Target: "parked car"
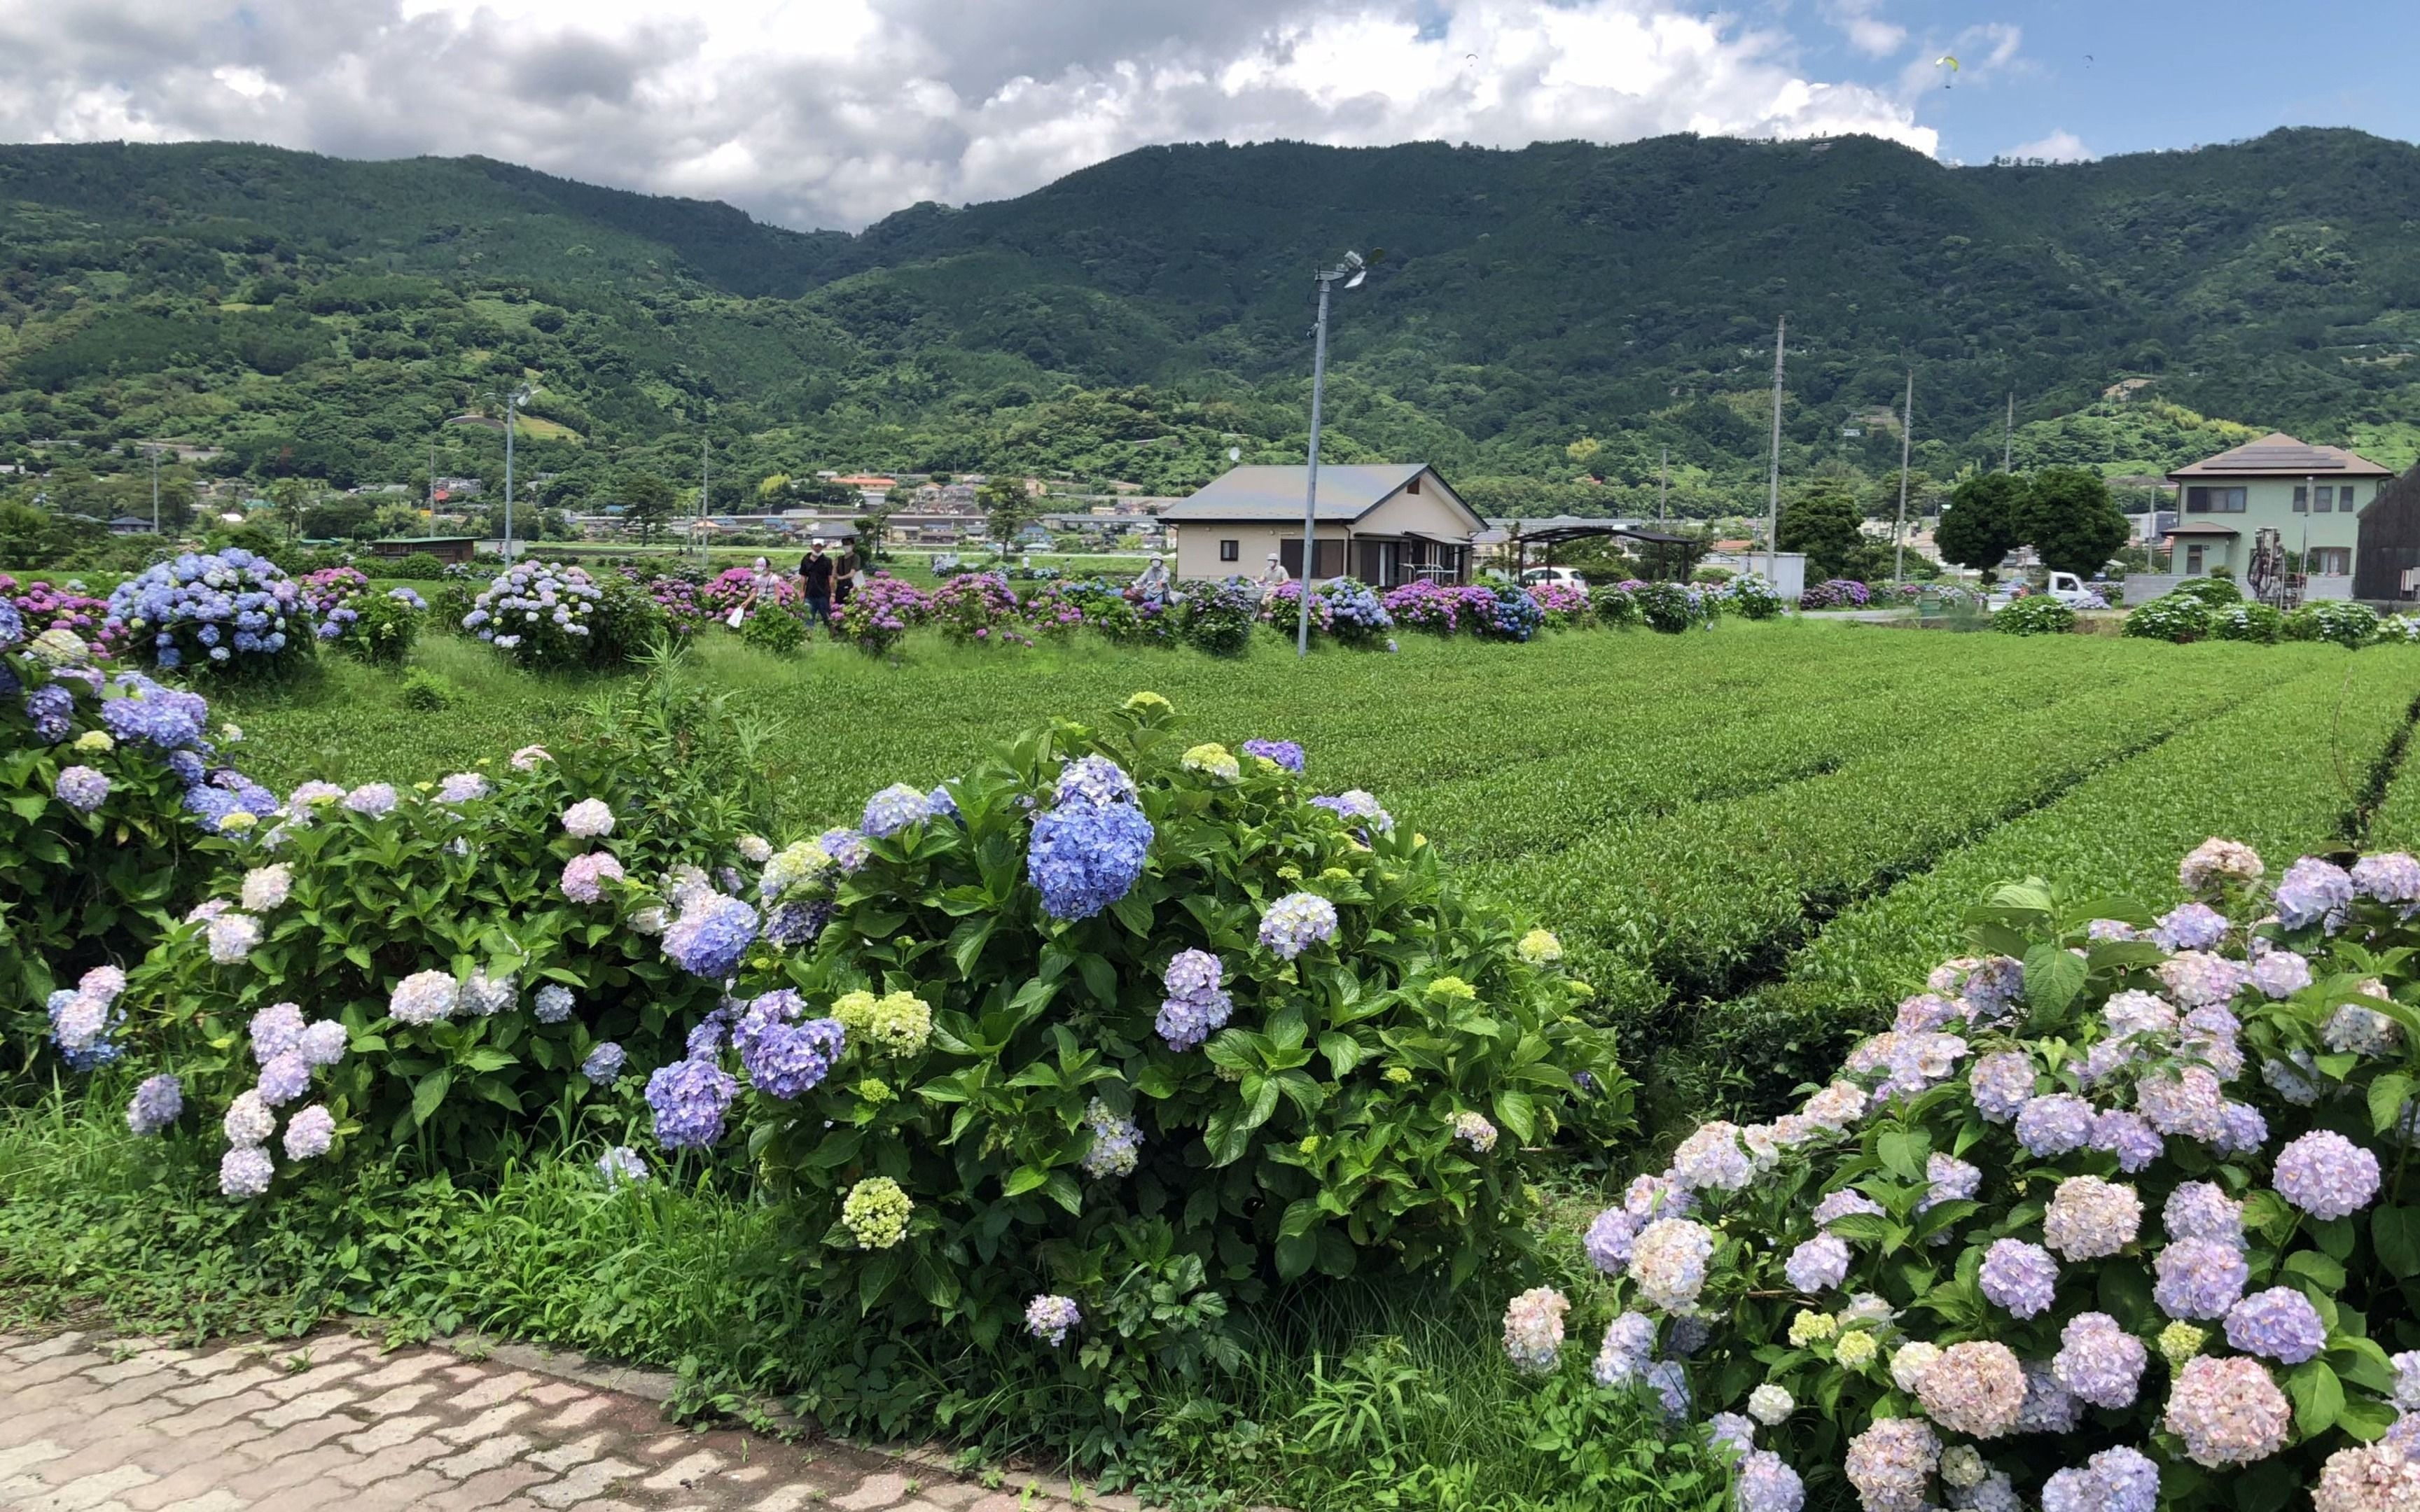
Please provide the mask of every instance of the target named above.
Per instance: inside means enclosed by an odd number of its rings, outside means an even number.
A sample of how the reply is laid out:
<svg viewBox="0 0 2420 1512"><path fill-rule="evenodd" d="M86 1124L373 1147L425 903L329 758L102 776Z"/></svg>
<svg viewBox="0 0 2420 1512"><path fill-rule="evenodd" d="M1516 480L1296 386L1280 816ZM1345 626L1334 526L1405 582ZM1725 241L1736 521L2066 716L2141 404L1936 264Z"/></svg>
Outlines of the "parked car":
<svg viewBox="0 0 2420 1512"><path fill-rule="evenodd" d="M1578 570L1561 566L1541 566L1528 569L1521 574L1521 584L1527 588L1550 583L1581 589L1588 586Z"/></svg>

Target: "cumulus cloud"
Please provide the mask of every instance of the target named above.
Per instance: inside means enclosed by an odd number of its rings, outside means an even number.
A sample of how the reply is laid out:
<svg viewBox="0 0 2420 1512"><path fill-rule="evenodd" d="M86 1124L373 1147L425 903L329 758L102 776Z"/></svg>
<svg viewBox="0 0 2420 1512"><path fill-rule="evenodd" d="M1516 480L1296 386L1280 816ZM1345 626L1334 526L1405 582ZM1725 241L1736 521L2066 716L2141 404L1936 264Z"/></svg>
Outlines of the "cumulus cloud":
<svg viewBox="0 0 2420 1512"><path fill-rule="evenodd" d="M2005 156L2023 161L2038 160L2054 162L2076 162L2091 161L2096 155L2074 134L2060 128L2037 140L2018 145L2008 149Z"/></svg>
<svg viewBox="0 0 2420 1512"><path fill-rule="evenodd" d="M1296 139L1358 146L1433 138L1498 147L1567 137L1616 142L1668 131L1792 137L1867 131L1932 153L1937 136L1915 119L1912 90L1807 77L1788 33L1651 0L723 0L679 9L657 0L256 0L228 8L177 0L79 0L0 9L0 137L39 141L238 138L359 157L479 153L583 179L652 192L721 197L783 224L856 226L920 198L957 202L1016 194L1136 146L1168 141ZM1886 54L1906 40L1871 0L1832 0L1826 11L1860 51ZM1987 61L2014 53L2014 29L1977 39Z"/></svg>

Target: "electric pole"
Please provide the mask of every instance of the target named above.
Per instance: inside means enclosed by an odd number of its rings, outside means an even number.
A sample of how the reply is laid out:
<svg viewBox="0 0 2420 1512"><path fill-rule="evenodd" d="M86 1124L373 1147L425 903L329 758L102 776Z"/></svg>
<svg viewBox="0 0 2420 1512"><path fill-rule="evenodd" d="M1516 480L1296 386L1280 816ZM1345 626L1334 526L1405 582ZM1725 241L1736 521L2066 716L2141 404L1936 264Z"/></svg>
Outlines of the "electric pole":
<svg viewBox="0 0 2420 1512"><path fill-rule="evenodd" d="M2013 405L2013 391L2008 394L2007 416L2004 430L2004 472L2012 472Z"/></svg>
<svg viewBox="0 0 2420 1512"><path fill-rule="evenodd" d="M1904 579L1904 529L1909 490L1912 439L1913 372L1911 366L1908 376L1902 420L1902 462L1897 522L1895 526L1894 591Z"/></svg>
<svg viewBox="0 0 2420 1512"><path fill-rule="evenodd" d="M152 533L156 536L162 534L162 517L158 448L156 443L148 447L151 469Z"/></svg>
<svg viewBox="0 0 2420 1512"><path fill-rule="evenodd" d="M1786 313L1777 323L1774 371L1767 531L1767 567L1765 576L1769 583L1776 580L1777 566L1778 473L1784 375L1784 357L1786 334Z"/></svg>
<svg viewBox="0 0 2420 1512"><path fill-rule="evenodd" d="M1665 524L1668 518L1668 442L1662 447L1659 470L1659 526Z"/></svg>

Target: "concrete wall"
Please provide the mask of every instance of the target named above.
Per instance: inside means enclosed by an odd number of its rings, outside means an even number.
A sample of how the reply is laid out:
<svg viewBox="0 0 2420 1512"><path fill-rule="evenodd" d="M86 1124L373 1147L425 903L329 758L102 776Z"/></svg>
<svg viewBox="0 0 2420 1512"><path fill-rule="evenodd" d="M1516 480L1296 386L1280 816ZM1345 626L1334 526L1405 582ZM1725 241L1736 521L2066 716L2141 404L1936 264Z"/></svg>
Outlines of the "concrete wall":
<svg viewBox="0 0 2420 1512"><path fill-rule="evenodd" d="M2136 606L2163 596L2187 579L2184 575L2170 574L2154 575L2129 574L2124 582L2124 606ZM2353 579L2350 576L2306 577L2304 594L2304 601L2350 601Z"/></svg>

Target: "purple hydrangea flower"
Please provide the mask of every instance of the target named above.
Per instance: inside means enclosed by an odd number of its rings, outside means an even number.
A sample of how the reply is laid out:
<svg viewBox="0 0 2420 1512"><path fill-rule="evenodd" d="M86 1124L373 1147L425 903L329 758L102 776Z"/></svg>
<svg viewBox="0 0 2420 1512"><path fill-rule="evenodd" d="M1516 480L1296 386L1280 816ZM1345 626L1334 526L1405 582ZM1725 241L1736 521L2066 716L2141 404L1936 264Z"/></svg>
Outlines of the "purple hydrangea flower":
<svg viewBox="0 0 2420 1512"><path fill-rule="evenodd" d="M803 1006L796 993L782 990L754 999L733 1036L752 1086L768 1094L788 1102L821 1084L840 1057L846 1034L839 1020L830 1018L801 1019Z"/></svg>
<svg viewBox="0 0 2420 1512"><path fill-rule="evenodd" d="M1929 1155L1927 1165L1928 1195L1919 1202L1918 1211L1923 1211L1946 1202L1973 1199L1979 1190L1982 1175L1980 1167L1937 1151Z"/></svg>
<svg viewBox="0 0 2420 1512"><path fill-rule="evenodd" d="M2288 930L2299 930L2318 925L2331 933L2344 922L2354 898L2355 887L2351 876L2343 869L2318 857L2305 856L2292 864L2275 888L2274 903L2281 925Z"/></svg>
<svg viewBox="0 0 2420 1512"><path fill-rule="evenodd" d="M2084 1467L2062 1470L2053 1474L2042 1489L2042 1512L2155 1512L2159 1500L2159 1470L2157 1464L2135 1449L2118 1445L2093 1455Z"/></svg>
<svg viewBox="0 0 2420 1512"><path fill-rule="evenodd" d="M2227 1101L2222 1107L2223 1127L2220 1135L2209 1141L2214 1152L2225 1158L2255 1153L2264 1146L2268 1137L2268 1128L2265 1117L2250 1104L2237 1101Z"/></svg>
<svg viewBox="0 0 2420 1512"><path fill-rule="evenodd" d="M24 696L24 709L33 725L37 737L47 744L55 745L67 739L72 732L73 694L69 688L55 684L50 684L34 689Z"/></svg>
<svg viewBox="0 0 2420 1512"><path fill-rule="evenodd" d="M835 912L834 905L828 899L811 902L783 903L772 909L766 918L763 935L768 944L785 949L810 943L818 937Z"/></svg>
<svg viewBox="0 0 2420 1512"><path fill-rule="evenodd" d="M289 1159L300 1160L316 1158L326 1153L332 1147L334 1129L334 1118L324 1105L314 1104L298 1111L289 1119L283 1136L283 1147Z"/></svg>
<svg viewBox="0 0 2420 1512"><path fill-rule="evenodd" d="M1976 1061L1969 1073L1969 1087L1978 1113L1989 1121L1998 1123L2014 1119L2034 1095L2035 1072L2031 1060L2022 1052L2009 1051L1986 1055Z"/></svg>
<svg viewBox="0 0 2420 1512"><path fill-rule="evenodd" d="M619 1078L627 1060L627 1053L616 1041L601 1041L594 1047L581 1067L582 1074L590 1081L600 1086L611 1084Z"/></svg>
<svg viewBox="0 0 2420 1512"><path fill-rule="evenodd" d="M2234 1349L2295 1365L2316 1357L2325 1346L2326 1328L2316 1307L2302 1292L2279 1286L2256 1293L2236 1302L2226 1312L2225 1329L2228 1342Z"/></svg>
<svg viewBox="0 0 2420 1512"><path fill-rule="evenodd" d="M1082 1315L1074 1299L1060 1295L1043 1294L1032 1298L1026 1310L1026 1326L1029 1335L1056 1349L1063 1345L1068 1335L1081 1324Z"/></svg>
<svg viewBox="0 0 2420 1512"><path fill-rule="evenodd" d="M736 1079L709 1061L685 1059L659 1069L649 1079L644 1096L654 1114L656 1137L666 1149L706 1148L721 1140L725 1116L738 1088Z"/></svg>
<svg viewBox="0 0 2420 1512"><path fill-rule="evenodd" d="M737 968L750 944L755 939L759 921L756 910L743 901L720 893L696 893L664 932L661 946L666 956L690 974L714 981L730 977Z"/></svg>
<svg viewBox="0 0 2420 1512"><path fill-rule="evenodd" d="M2283 1148L2276 1160L2273 1179L2276 1189L2288 1201L2322 1221L2346 1216L2368 1205L2379 1190L2381 1170L2375 1155L2331 1130L2308 1132Z"/></svg>
<svg viewBox="0 0 2420 1512"><path fill-rule="evenodd" d="M112 787L111 779L91 766L77 764L63 768L54 779L54 794L58 800L79 813L91 813L106 801Z"/></svg>
<svg viewBox="0 0 2420 1512"><path fill-rule="evenodd" d="M2060 1092L2028 1099L2017 1116L2015 1131L2018 1141L2030 1152L2039 1157L2055 1156L2085 1148L2090 1140L2096 1115L2091 1103L2077 1095Z"/></svg>
<svg viewBox="0 0 2420 1512"><path fill-rule="evenodd" d="M257 1085L262 1101L272 1108L282 1106L303 1094L309 1088L311 1066L295 1051L290 1050L275 1057L261 1068Z"/></svg>
<svg viewBox="0 0 2420 1512"><path fill-rule="evenodd" d="M2121 1171L2132 1174L2145 1170L2162 1155L2165 1145L2160 1134L2139 1115L2126 1110L2107 1110L2095 1117L2090 1144L2093 1149L2113 1153Z"/></svg>
<svg viewBox="0 0 2420 1512"><path fill-rule="evenodd" d="M2183 904L2159 918L2151 937L2162 949L2169 950L2208 950L2216 947L2225 939L2230 927L2226 916L2206 904L2195 902Z"/></svg>
<svg viewBox="0 0 2420 1512"><path fill-rule="evenodd" d="M1827 1233L1802 1242L1793 1249L1785 1262L1785 1274L1792 1287L1802 1292L1815 1292L1838 1288L1845 1278L1852 1257L1847 1242Z"/></svg>
<svg viewBox="0 0 2420 1512"><path fill-rule="evenodd" d="M1617 1206L1601 1211L1592 1221L1583 1237L1584 1249L1592 1266L1601 1273L1610 1275L1621 1275L1629 1264L1640 1221L1624 1208Z"/></svg>
<svg viewBox="0 0 2420 1512"><path fill-rule="evenodd" d="M2264 953L2252 963L2249 974L2252 985L2271 999L2282 999L2310 985L2313 976L2306 958L2291 950L2276 949Z"/></svg>
<svg viewBox="0 0 2420 1512"><path fill-rule="evenodd" d="M1276 901L1264 912L1258 933L1262 944L1281 959L1292 961L1311 946L1331 940L1337 929L1338 916L1333 903L1313 893L1295 893Z"/></svg>
<svg viewBox="0 0 2420 1512"><path fill-rule="evenodd" d="M1202 1043L1210 1033L1227 1023L1232 1011L1232 999L1221 988L1223 969L1218 956L1195 948L1177 952L1162 975L1169 995L1156 1018L1156 1030L1172 1050L1187 1051Z"/></svg>
<svg viewBox="0 0 2420 1512"><path fill-rule="evenodd" d="M818 838L817 843L843 875L853 874L863 867L872 856L865 835L857 830L836 827L826 831Z"/></svg>
<svg viewBox="0 0 2420 1512"><path fill-rule="evenodd" d="M2190 1238L2173 1240L2155 1258L2154 1302L2170 1317L2184 1319L2210 1319L2223 1317L2241 1296L2250 1273L2239 1242Z"/></svg>
<svg viewBox="0 0 2420 1512"><path fill-rule="evenodd" d="M1776 1452L1753 1449L1742 1458L1736 1488L1736 1512L1801 1512L1806 1501L1803 1478Z"/></svg>
<svg viewBox="0 0 2420 1512"><path fill-rule="evenodd" d="M2040 1246L2018 1240L2005 1238L1995 1242L1987 1252L1978 1277L1985 1298L2019 1318L2033 1318L2047 1310L2052 1304L2059 1272L2055 1258Z"/></svg>
<svg viewBox="0 0 2420 1512"><path fill-rule="evenodd" d="M141 1136L156 1135L171 1126L181 1114L183 1103L181 1082L174 1074L155 1074L139 1085L126 1111L126 1119L131 1132Z"/></svg>
<svg viewBox="0 0 2420 1512"><path fill-rule="evenodd" d="M2064 1326L2061 1348L2051 1363L2053 1374L2062 1388L2090 1405L2121 1411L2135 1402L2141 1377L2148 1363L2148 1351L2142 1340L2124 1331L2111 1316L2094 1310L2078 1314Z"/></svg>
<svg viewBox="0 0 2420 1512"><path fill-rule="evenodd" d="M1053 805L1060 808L1094 808L1129 806L1138 801L1138 792L1132 779L1118 765L1102 755L1088 755L1064 763L1054 791Z"/></svg>
<svg viewBox="0 0 2420 1512"><path fill-rule="evenodd" d="M1294 741L1249 739L1241 743L1239 749L1243 754L1265 758L1288 771L1298 774L1305 770L1306 759L1304 748Z"/></svg>
<svg viewBox="0 0 2420 1512"><path fill-rule="evenodd" d="M1125 803L1064 804L1034 819L1028 860L1028 877L1042 894L1045 909L1054 918L1072 920L1091 918L1125 897L1142 874L1156 832L1140 810Z"/></svg>
<svg viewBox="0 0 2420 1512"><path fill-rule="evenodd" d="M2243 1204L2227 1198L2218 1185L2204 1180L2180 1183L2169 1196L2163 1211L2163 1223L2171 1239L2202 1239L2219 1241L2241 1247L2243 1242Z"/></svg>

